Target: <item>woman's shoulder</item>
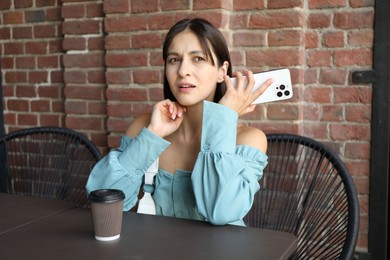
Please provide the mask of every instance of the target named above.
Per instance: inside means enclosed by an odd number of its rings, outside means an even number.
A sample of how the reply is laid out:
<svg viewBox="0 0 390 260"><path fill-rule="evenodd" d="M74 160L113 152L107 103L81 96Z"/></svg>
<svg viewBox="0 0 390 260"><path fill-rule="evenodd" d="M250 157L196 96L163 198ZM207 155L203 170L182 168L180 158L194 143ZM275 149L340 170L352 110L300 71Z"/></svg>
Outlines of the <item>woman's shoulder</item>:
<svg viewBox="0 0 390 260"><path fill-rule="evenodd" d="M267 140L266 136L264 132L258 128L250 126L244 125L239 124L237 127L237 144L240 145L246 145L254 147L265 153L267 149Z"/></svg>
<svg viewBox="0 0 390 260"><path fill-rule="evenodd" d="M132 122L126 132L126 136L127 135L133 138L138 135L141 130L149 125L151 117L151 116L150 112L149 114L145 114L138 117Z"/></svg>

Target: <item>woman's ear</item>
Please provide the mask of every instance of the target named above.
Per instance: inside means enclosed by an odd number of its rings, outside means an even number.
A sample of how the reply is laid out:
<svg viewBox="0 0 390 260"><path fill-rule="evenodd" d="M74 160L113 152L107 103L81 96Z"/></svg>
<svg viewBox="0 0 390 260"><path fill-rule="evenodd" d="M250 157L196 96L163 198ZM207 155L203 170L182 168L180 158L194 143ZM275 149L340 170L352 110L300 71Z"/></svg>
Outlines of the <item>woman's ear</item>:
<svg viewBox="0 0 390 260"><path fill-rule="evenodd" d="M220 83L224 81L224 78L226 74L227 76L227 72L229 67L229 63L228 61L224 61L223 65L218 69L218 77L217 82Z"/></svg>

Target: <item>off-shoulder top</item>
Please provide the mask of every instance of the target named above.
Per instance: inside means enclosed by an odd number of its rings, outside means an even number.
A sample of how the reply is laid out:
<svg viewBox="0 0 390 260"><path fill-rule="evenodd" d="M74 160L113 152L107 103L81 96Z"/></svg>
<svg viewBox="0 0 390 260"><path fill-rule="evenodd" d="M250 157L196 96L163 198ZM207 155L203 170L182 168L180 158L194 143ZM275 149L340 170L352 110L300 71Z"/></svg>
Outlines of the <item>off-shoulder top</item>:
<svg viewBox="0 0 390 260"><path fill-rule="evenodd" d="M157 215L170 216L208 221L216 225L232 224L243 225L242 219L250 209L253 203L254 194L260 189L259 182L268 159L266 155L254 147L243 145L236 145L237 125L238 116L236 112L224 106L212 102L204 101L201 142L201 147L192 172L179 169L172 173L159 169L155 181L155 185L152 189ZM97 189L108 188L121 189L125 194L124 211L130 210L137 203L139 191L143 180L144 173L149 167L170 144L144 127L134 139L123 135L119 148L113 150L96 164L90 175L86 186L87 192Z"/></svg>

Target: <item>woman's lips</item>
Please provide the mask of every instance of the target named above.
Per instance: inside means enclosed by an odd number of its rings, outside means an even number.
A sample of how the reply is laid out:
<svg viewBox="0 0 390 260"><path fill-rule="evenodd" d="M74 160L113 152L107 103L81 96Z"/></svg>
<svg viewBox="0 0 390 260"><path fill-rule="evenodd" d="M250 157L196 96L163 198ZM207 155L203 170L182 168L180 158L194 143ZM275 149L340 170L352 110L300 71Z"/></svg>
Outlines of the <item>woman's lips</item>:
<svg viewBox="0 0 390 260"><path fill-rule="evenodd" d="M179 90L182 92L187 92L196 87L195 86L195 85L192 84L188 82L181 82L177 85L179 86Z"/></svg>
<svg viewBox="0 0 390 260"><path fill-rule="evenodd" d="M194 85L188 82L179 82L178 84L179 88L191 88L195 87Z"/></svg>
<svg viewBox="0 0 390 260"><path fill-rule="evenodd" d="M191 84L187 83L180 83L179 86L179 90L182 92L188 92L195 88L195 86Z"/></svg>

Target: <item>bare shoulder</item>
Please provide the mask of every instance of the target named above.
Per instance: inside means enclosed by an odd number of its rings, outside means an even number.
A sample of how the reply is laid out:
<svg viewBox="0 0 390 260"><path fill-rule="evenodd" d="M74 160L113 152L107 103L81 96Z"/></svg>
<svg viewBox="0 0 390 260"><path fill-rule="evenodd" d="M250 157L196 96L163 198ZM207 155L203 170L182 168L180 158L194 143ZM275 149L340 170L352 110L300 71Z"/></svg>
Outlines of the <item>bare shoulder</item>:
<svg viewBox="0 0 390 260"><path fill-rule="evenodd" d="M151 114L145 114L137 118L133 121L128 129L127 128L126 135L127 135L133 138L138 135L141 130L149 125L151 117Z"/></svg>
<svg viewBox="0 0 390 260"><path fill-rule="evenodd" d="M244 145L246 145L254 147L265 153L267 149L267 139L265 133L261 130L257 128L249 126L242 125L238 125L237 130L237 144Z"/></svg>

